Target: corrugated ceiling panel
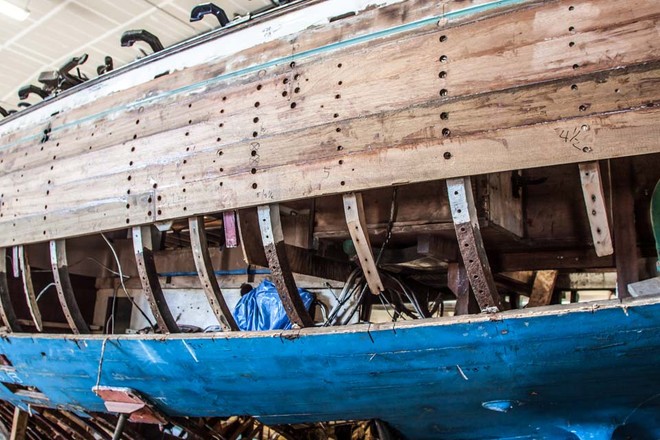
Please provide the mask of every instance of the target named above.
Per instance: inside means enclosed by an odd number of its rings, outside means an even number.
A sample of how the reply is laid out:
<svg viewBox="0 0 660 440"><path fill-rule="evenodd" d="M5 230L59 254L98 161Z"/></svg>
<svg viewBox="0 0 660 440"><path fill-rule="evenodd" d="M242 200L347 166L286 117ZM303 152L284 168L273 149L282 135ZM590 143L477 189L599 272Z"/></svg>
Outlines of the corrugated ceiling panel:
<svg viewBox="0 0 660 440"><path fill-rule="evenodd" d="M119 43L121 34L126 30L145 28L159 37L164 45L168 46L218 27L217 19L208 16L201 22L189 23L189 15L192 8L204 0L30 0L8 0L22 8L27 4L31 13L27 20L20 23L0 14L0 56L4 63L4 70L0 75L0 98L4 106L14 107L18 100L16 92L23 84L36 83L39 72L61 66L67 59L85 53L89 54L88 62L80 69L90 77L96 76L96 67L102 63L106 55L113 56L116 68L142 55L138 48L122 48ZM215 0L216 4L225 9L230 19L272 4L270 0ZM137 45L149 52L145 45Z"/></svg>

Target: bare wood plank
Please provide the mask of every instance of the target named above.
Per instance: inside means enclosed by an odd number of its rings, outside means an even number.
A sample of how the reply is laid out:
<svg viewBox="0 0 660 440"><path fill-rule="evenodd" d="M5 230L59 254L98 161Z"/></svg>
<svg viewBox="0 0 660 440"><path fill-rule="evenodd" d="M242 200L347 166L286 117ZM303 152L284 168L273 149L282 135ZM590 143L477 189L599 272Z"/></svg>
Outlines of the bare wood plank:
<svg viewBox="0 0 660 440"><path fill-rule="evenodd" d="M29 310L35 326L39 332L43 331L43 325L32 281L31 272L27 255L27 253L23 245L19 245L17 248L17 255L25 294Z"/></svg>
<svg viewBox="0 0 660 440"><path fill-rule="evenodd" d="M66 252L66 244L65 240L52 240L50 243L50 256L51 266L59 301L66 319L73 333L78 334L85 334L90 333L89 327L85 321L80 310L75 297L69 274Z"/></svg>
<svg viewBox="0 0 660 440"><path fill-rule="evenodd" d="M438 147L438 138L442 138L441 133L429 132L429 141L418 139L413 150L410 144L387 148L356 149L345 156L341 167L334 158L319 158L303 166L299 163L272 168L257 174L237 174L224 186L236 188L226 193L232 201L221 202L200 196L209 192L209 179L201 176L185 183L186 194L198 194L194 198L184 199L177 195L182 193L181 180L174 175L161 178L172 183L158 190L168 205L163 207L163 217L187 215L185 209L194 212L205 212L227 207L249 206L265 201L276 201L391 185L401 181L401 168L407 169L406 181L426 181L456 174L479 174L500 171L513 168L523 168L610 158L633 154L651 153L660 150L655 138L660 130L656 121L659 110L653 109L604 115L554 123L499 130L458 139L444 139ZM126 206L115 198L113 202L101 202L93 207L50 212L47 234L42 234L43 214L27 215L14 227L7 225L9 229L17 231L11 236L0 236L0 245L13 240L21 241L40 240L51 235L81 234L125 225ZM563 140L562 133L584 125L592 127L583 138L579 149ZM369 179L356 179L354 170L377 167L380 172ZM134 189L130 201L153 198L151 189L144 193ZM151 206L148 212L135 217L131 214L131 221L151 221L155 212ZM196 160L211 162L218 153L214 150L210 157L208 152L198 151ZM355 127L356 132L366 136L375 128ZM474 158L488 155L489 161L475 161ZM637 142L623 144L620 140L634 138ZM300 138L300 145L310 141ZM71 212L77 212L74 223ZM62 208L68 203L64 196ZM263 183L265 190L258 189ZM280 182L275 187L271 182Z"/></svg>
<svg viewBox="0 0 660 440"><path fill-rule="evenodd" d="M578 164L583 194L595 250L598 256L606 256L614 253L607 213L599 163L595 161L582 163Z"/></svg>
<svg viewBox="0 0 660 440"><path fill-rule="evenodd" d="M541 270L536 272L529 301L526 307L535 307L549 305L552 299L553 294L558 274L558 271L554 270Z"/></svg>
<svg viewBox="0 0 660 440"><path fill-rule="evenodd" d="M23 329L17 321L17 317L12 302L8 284L7 261L6 248L0 248L0 316L7 329L12 332L19 332Z"/></svg>
<svg viewBox="0 0 660 440"><path fill-rule="evenodd" d="M81 115L89 115L90 108L96 106L94 100L104 99L104 108L135 103L134 91L157 74L168 70L173 73L153 80L150 84L157 83L154 88L171 89L179 87L181 80L178 74L185 70L187 80L200 81L225 73L251 67L257 62L277 58L292 59L290 40L277 38L277 32L266 36L266 42L259 44L253 40L252 25L271 18L270 14L268 18L256 17L245 23L225 31L231 32L244 31L238 35L251 34L237 45L229 44L229 53L218 53L213 41L207 39L197 40L201 43L215 47L211 61L195 43L189 45L196 48L188 51L184 50L158 63L152 63L148 60L138 61L137 65L144 64L141 69L125 71L120 77L105 81L109 76L104 76L101 81L89 81L83 85L82 90L94 84L102 83L86 93L84 103L91 103L82 105L79 94L73 99L66 94L48 100L47 105L34 106L29 110L40 109L29 119L38 122L51 119L54 114L72 115L74 120ZM489 8L482 10L476 7L490 0L446 1L411 0L404 3L397 3L378 8L366 8L353 17L347 17L324 26L302 27L305 38L296 40L296 52L302 52L344 40L348 34L358 31L358 35L367 36L406 23L428 18L442 9L444 22L456 23L472 21L518 6L508 6L504 4L495 12ZM292 6L276 15L281 15L305 6L305 15L309 14L311 23L315 23L314 10L325 20L329 16L326 4L319 8L315 5L304 4ZM355 4L342 10L341 4L334 4L335 16L345 12L355 12ZM3 139L7 133L16 134L15 124L7 124L6 131L2 133ZM287 21L287 33L290 28ZM231 50L238 45L237 50ZM242 55L236 56L236 51Z"/></svg>
<svg viewBox="0 0 660 440"><path fill-rule="evenodd" d="M350 193L343 196L344 212L349 232L358 256L359 262L372 294L379 295L384 289L373 254L366 224L364 213L364 207L361 193Z"/></svg>
<svg viewBox="0 0 660 440"><path fill-rule="evenodd" d="M26 440L27 429L29 418L29 413L26 412L15 406L10 436L10 440Z"/></svg>
<svg viewBox="0 0 660 440"><path fill-rule="evenodd" d="M628 157L610 162L612 187L612 207L615 261L617 274L617 294L619 298L626 298L630 296L628 289L629 284L639 281L639 271L637 237L635 226L635 217L633 187L632 164Z"/></svg>
<svg viewBox="0 0 660 440"><path fill-rule="evenodd" d="M291 322L301 327L308 327L313 326L314 322L305 307L298 290L290 268L286 252L280 219L279 205L264 205L258 207L259 224L265 252L272 277L286 312Z"/></svg>
<svg viewBox="0 0 660 440"><path fill-rule="evenodd" d="M225 246L229 248L233 248L238 247L239 243L238 239L239 235L238 232L238 228L236 220L236 212L232 210L223 212L223 228L225 239Z"/></svg>
<svg viewBox="0 0 660 440"><path fill-rule="evenodd" d="M161 332L174 333L179 332L179 328L169 309L159 281L153 255L153 247L150 226L143 227L132 227L133 244L137 267L143 291L147 298L152 313Z"/></svg>
<svg viewBox="0 0 660 440"><path fill-rule="evenodd" d="M447 185L452 215L458 240L459 247L473 291L482 312L498 311L500 300L490 267L481 235L476 210L472 189L471 180L467 178L447 179Z"/></svg>
<svg viewBox="0 0 660 440"><path fill-rule="evenodd" d="M342 87L350 93L336 93L340 82L328 81L332 89L320 86L328 76L326 59L310 60L308 71L288 70L281 65L267 73L268 86L281 87L284 80L300 75L299 81L317 85L302 93L297 101L292 101L289 89L285 100L280 89L276 91L264 88L258 90L254 83L247 85L241 81L240 87L252 87L249 99L235 99L237 107L232 109L232 114L259 119L260 123L272 116L271 120L276 122L269 126L261 126L246 133L244 128L237 129L230 137L218 136L218 128L243 127L243 124L230 124L225 118L229 112L205 118L202 111L199 120L188 119L188 115L178 109L172 110L180 116L175 120L167 117L168 124L163 124L163 107L174 99L165 92L162 100L153 99L152 107L144 110L150 112L150 121L161 126L176 127L157 136L142 136L150 133L142 129L145 119L129 117L122 123L140 128L115 141L107 151L93 149L86 153L83 160L92 167L81 176L67 171L72 167L66 166L65 159L80 155L79 151L66 151L67 141L80 135L73 132L73 127L80 131L73 119L66 122L72 130L60 138L61 146L57 155L52 154L54 138L44 151L28 155L18 154L18 149L12 150L12 157L6 157L5 164L12 163L9 186L14 186L21 181L18 173L13 170L21 170L23 166L15 166L18 161L26 160L34 175L43 176L43 180L36 178L22 184L21 195L16 204L6 207L11 213L21 213L22 219L12 239L23 242L64 237L74 233L70 218L81 219L76 228L78 233L119 228L119 224L134 225L180 217L186 212L204 213L213 211L212 206L218 207L217 201L221 200L223 209L267 203L317 194L324 194L363 189L351 181L351 170L362 167L361 161L351 161L361 155L381 161L386 152L376 153L377 147L373 147L374 131L360 126L360 121L352 121L350 116L371 114L370 124L381 134L395 133L393 137L384 140L383 145L396 146L391 157L401 154L400 150L417 144L432 143L436 147L446 128L450 137L457 132L451 124L437 127L438 105L451 105L453 97L472 93L517 86L526 82L562 78L577 78L576 75L629 63L639 63L657 58L657 48L654 44L656 30L654 18L657 13L657 5L649 1L636 1L635 6L607 0L607 14L595 13L586 1L574 2L576 13L571 15L563 2L554 2L537 9L518 11L514 14L503 15L473 25L496 31L489 39L484 39L483 34L468 26L449 29L436 32L446 32L449 44L445 53L448 58L445 63L449 70L440 71L442 62L434 57L439 48L444 48L438 38L439 34L425 30L418 35L384 41L381 48L389 50L399 57L396 61L373 71L380 76L371 81L368 88L363 86L363 73L366 67L377 65L381 67L380 58L372 58L377 54L382 57L380 50L365 51L352 48L346 52L338 52L333 60L341 58ZM274 168L296 164L314 162L309 159L319 159L320 150L325 155L315 162L314 171L301 170L300 175L308 179L299 183L298 195L288 194L283 198L272 193L270 186L282 176L270 171ZM419 119L414 117L406 117L400 113L404 109L409 110L422 103L438 104L428 111L434 115L433 121L427 120L422 127L417 126L402 134L395 121L399 118L399 125L410 125ZM219 180L228 176L232 177L224 183L225 196L218 195L218 200L213 200L214 204L200 200L190 194L204 194L194 190L205 187L208 192L208 183L212 181L219 185ZM561 19L571 19L579 23L580 43L576 49L583 51L578 53L566 53L570 39L575 39L573 34L567 35ZM569 106L555 105L548 114L557 114L560 108L568 111L560 115L574 116L573 112L589 113L592 103L591 95L584 95L582 104ZM419 52L420 56L434 55L429 62L417 69L409 69L407 61L413 52L400 49L403 44ZM282 127L296 127L302 132L298 134L286 133L287 140L271 138L272 143L261 141ZM437 72L447 72L445 88L448 97L434 99L438 93ZM524 117L525 109L530 108L527 100L524 107L514 105L518 123L523 120L527 123L541 122L538 118ZM73 201L71 194L80 194L82 189L89 187L93 179L95 191L82 204L79 200ZM254 139L258 139L260 163L256 166L245 160L253 149ZM328 112L323 114L325 126L309 126L310 118L318 121L319 105L326 105ZM506 67L517 66L516 75L501 75L502 70L493 67L492 63L506 63ZM217 166L211 165L221 152L225 153L222 160L228 160L230 166L222 168L226 171L219 174ZM331 156L327 149L318 149L318 145L333 145L344 148L345 156L335 154ZM412 82L420 85L414 89L425 90L413 99L404 99L411 93L408 85ZM550 25L546 27L531 27L538 14L542 14ZM626 99L612 98L608 101L609 111L625 104ZM84 128L88 130L90 144L94 122L102 122L109 131L109 121L90 121ZM578 99L581 88L573 95L569 88L558 90L563 96L576 96L571 101ZM508 56L492 57L506 42ZM61 192L50 199L56 202L43 203L47 191ZM302 149L281 149L282 144L297 144L301 140ZM161 158L170 165L163 167L161 161L157 164L149 162L149 156ZM164 202L158 203L156 192L152 190L153 180L157 180L159 195ZM192 184L187 194L182 196L182 180ZM384 88L397 91L385 99L380 91ZM208 105L215 105L222 96L213 95L213 100L209 97ZM351 97L351 105L344 106L340 96ZM133 153L132 148L136 149L135 160L126 160L126 154ZM289 170L288 180L298 183L299 179ZM384 127L373 122L380 119L386 120L389 125ZM573 62L577 57L585 61L575 69ZM473 45L462 40L461 36L475 38ZM479 75L480 84L471 80L468 74ZM379 186L397 183L398 179L390 177L388 184L380 182ZM623 35L633 37L608 39L607 35ZM520 35L512 46L510 39L511 34ZM211 148L209 140L217 138L222 139ZM48 206L47 220L43 219L43 206ZM414 172L415 178L421 181L429 179ZM444 152L454 157L459 153L450 149ZM110 180L102 184L96 181L102 176ZM218 94L228 84L217 85ZM506 113L507 103L496 114ZM381 113L387 111L400 112L385 116ZM198 164L194 167L182 165L187 161L190 166L194 161ZM242 96L240 92L248 89L236 89L236 96ZM360 133L359 137L344 135L347 133ZM336 166L341 160L344 166L342 171ZM370 98L379 98L378 103L368 108L375 101ZM448 121L453 123L454 115L450 113ZM182 144L191 152L185 153L181 148ZM567 157L558 157L558 162L564 162ZM611 53L622 54L622 57L612 57ZM31 144L30 151L36 150L36 144ZM452 41L461 41L462 44L451 45ZM272 155L279 160L266 160ZM46 178L56 183L47 185ZM261 104L259 110L255 110L257 102ZM464 171L456 175L473 174ZM99 212L103 212L105 218L99 217ZM350 146L354 138L356 147ZM418 163L426 161L416 157ZM1 225L10 227L9 221ZM543 110L534 114L546 114ZM510 139L498 139L504 143ZM287 124L279 123L286 118ZM539 53L548 58L539 58ZM483 77L484 72L492 77ZM638 149L634 154L643 154ZM546 106L545 100L539 108ZM188 158L184 159L184 154L190 154ZM114 124L117 119L109 118ZM582 50L588 45L589 51ZM622 152L615 154L624 155L628 153ZM473 69L477 65L484 68ZM290 104L298 104L294 109ZM471 120L481 120L472 116ZM29 127L34 135L34 127ZM206 147L202 155L198 153ZM192 174L185 169L193 169ZM647 42L652 45L649 51ZM398 101L392 100L395 94ZM440 177L452 177L445 174ZM67 227L61 228L61 222ZM592 145L585 145L593 150ZM75 157L78 162L82 157ZM339 188L344 181L344 188ZM336 112L340 117L334 118ZM450 144L449 140L442 145ZM29 236L25 239L21 234Z"/></svg>
<svg viewBox="0 0 660 440"><path fill-rule="evenodd" d="M234 331L239 330L238 326L225 300L216 278L209 253L204 222L204 217L190 217L189 222L191 244L193 256L202 287L206 295L213 313L224 331Z"/></svg>

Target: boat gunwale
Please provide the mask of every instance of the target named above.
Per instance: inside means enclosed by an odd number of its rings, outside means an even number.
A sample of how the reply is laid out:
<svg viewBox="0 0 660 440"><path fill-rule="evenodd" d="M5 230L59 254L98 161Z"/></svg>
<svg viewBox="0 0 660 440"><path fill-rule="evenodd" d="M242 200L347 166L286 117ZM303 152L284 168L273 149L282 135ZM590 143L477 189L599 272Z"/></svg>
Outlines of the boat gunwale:
<svg viewBox="0 0 660 440"><path fill-rule="evenodd" d="M46 333L15 333L0 331L0 338L7 339L70 340L75 341L87 340L92 341L130 341L134 340L145 341L183 340L250 339L272 338L293 339L315 336L326 336L338 334L369 333L409 329L448 326L466 324L475 324L487 322L504 322L509 320L528 319L563 315L575 313L596 313L600 311L621 309L627 317L629 309L660 304L660 293L643 297L594 301L581 303L562 304L522 309L514 309L490 314L486 313L421 319L407 321L376 323L364 323L333 327L310 327L302 329L195 333L112 334L89 334L83 335Z"/></svg>

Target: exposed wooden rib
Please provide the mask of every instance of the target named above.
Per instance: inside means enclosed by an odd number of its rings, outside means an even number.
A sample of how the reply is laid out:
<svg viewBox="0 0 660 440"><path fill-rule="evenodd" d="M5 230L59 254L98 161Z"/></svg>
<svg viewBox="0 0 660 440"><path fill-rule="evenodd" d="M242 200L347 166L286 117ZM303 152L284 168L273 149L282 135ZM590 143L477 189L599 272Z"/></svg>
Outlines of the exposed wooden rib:
<svg viewBox="0 0 660 440"><path fill-rule="evenodd" d="M558 271L554 270L541 270L536 272L530 297L527 307L533 307L549 305L551 303L554 290L558 274Z"/></svg>
<svg viewBox="0 0 660 440"><path fill-rule="evenodd" d="M238 237L239 237L235 211L232 210L223 212L223 227L225 239L225 246L229 248L233 248L238 247L239 243Z"/></svg>
<svg viewBox="0 0 660 440"><path fill-rule="evenodd" d="M607 213L599 163L597 161L579 163L579 170L583 194L595 250L598 256L606 256L614 253Z"/></svg>
<svg viewBox="0 0 660 440"><path fill-rule="evenodd" d="M637 236L635 228L635 217L633 187L632 162L628 157L617 160L611 161L612 201L612 210L614 237L614 245L617 276L617 293L619 298L625 298L630 296L628 289L629 284L639 281L639 269L637 241Z"/></svg>
<svg viewBox="0 0 660 440"><path fill-rule="evenodd" d="M12 302L7 279L8 274L7 273L6 248L0 248L0 316L5 326L12 332L18 332L22 331L22 328L18 322Z"/></svg>
<svg viewBox="0 0 660 440"><path fill-rule="evenodd" d="M359 263L362 268L370 290L372 294L377 295L384 291L383 283L380 278L372 250L369 237L364 214L364 207L361 193L349 193L343 195L344 211L350 235L357 253L359 259Z"/></svg>
<svg viewBox="0 0 660 440"><path fill-rule="evenodd" d="M188 212L204 213L216 211L220 199L224 210L387 186L402 182L401 169L407 170L404 182L417 182L525 168L658 152L658 110L643 107L658 102L657 72L660 53L657 36L658 1L640 0L632 7L625 1L601 0L595 9L590 0L575 0L572 11L558 2L541 2L500 15L494 3L488 17L445 28L427 21L406 31L397 25L372 34L374 22L359 16L323 32L323 41L304 38L308 52L292 54L285 41L250 48L232 59L172 72L169 76L50 117L53 139L60 143L56 160L50 151L25 155L39 147L41 126L16 115L16 130L2 137L0 186L20 189L20 197L6 199L0 226L12 231L11 237L0 236L0 246L54 239L178 218ZM261 76L234 69L256 52L264 64ZM458 15L467 17L477 9L461 1L437 2L438 12L446 7L467 8ZM305 62L293 69L280 58L284 50L289 57L305 54ZM50 189L77 197L58 197L55 205L46 196ZM158 181L158 203L148 197ZM85 173L70 172L82 161L86 163ZM367 178L357 176L364 169L378 169ZM42 208L48 204L48 220L44 223ZM575 28L568 33L565 24L575 20ZM542 15L547 26L534 26ZM219 192L217 198L206 197L209 191ZM591 127L587 134L578 130L584 125ZM336 48L337 37L347 43ZM259 121L249 127L240 121ZM222 112L210 111L222 103ZM19 178L26 171L33 179ZM411 70L410 60L419 60ZM180 190L185 179L186 194Z"/></svg>
<svg viewBox="0 0 660 440"><path fill-rule="evenodd" d="M39 332L43 331L43 326L40 312L35 294L31 276L31 271L30 269L26 251L23 245L17 246L17 251L19 266L23 282L24 290L29 310L36 328Z"/></svg>
<svg viewBox="0 0 660 440"><path fill-rule="evenodd" d="M150 306L152 313L161 332L179 332L179 328L169 309L159 282L153 255L153 247L150 226L137 226L132 228L133 244L137 267L143 291L146 296Z"/></svg>
<svg viewBox="0 0 660 440"><path fill-rule="evenodd" d="M226 331L239 330L239 329L225 300L216 278L209 253L204 220L203 216L189 218L189 227L193 257L202 286L214 314L223 330Z"/></svg>
<svg viewBox="0 0 660 440"><path fill-rule="evenodd" d="M28 422L29 420L29 413L22 410L18 407L15 407L10 436L10 440L26 440Z"/></svg>
<svg viewBox="0 0 660 440"><path fill-rule="evenodd" d="M452 216L458 240L459 247L473 291L482 312L487 311L497 311L499 307L499 298L484 246L479 226L470 177L459 178L447 180L447 185Z"/></svg>
<svg viewBox="0 0 660 440"><path fill-rule="evenodd" d="M314 322L305 308L304 304L298 290L290 268L285 246L280 218L279 204L263 205L258 207L259 225L266 256L273 280L276 286L286 312L291 322L301 327L313 326Z"/></svg>
<svg viewBox="0 0 660 440"><path fill-rule="evenodd" d="M90 333L90 329L84 319L77 303L74 293L69 274L66 252L66 244L65 240L51 240L50 245L50 256L51 266L59 300L63 310L66 319L73 333L80 334Z"/></svg>

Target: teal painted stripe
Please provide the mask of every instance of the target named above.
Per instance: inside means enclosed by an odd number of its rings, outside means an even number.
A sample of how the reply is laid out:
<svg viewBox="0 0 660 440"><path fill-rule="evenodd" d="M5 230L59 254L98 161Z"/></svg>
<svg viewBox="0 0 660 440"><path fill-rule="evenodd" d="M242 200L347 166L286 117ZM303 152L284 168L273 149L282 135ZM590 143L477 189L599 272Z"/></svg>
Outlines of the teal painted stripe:
<svg viewBox="0 0 660 440"><path fill-rule="evenodd" d="M251 66L171 90L130 103L108 109L98 113L52 128L52 132L56 132L74 125L101 118L115 112L146 105L151 102L198 89L223 81L246 75L284 63L288 63L363 43L413 30L436 23L439 19L457 19L465 16L511 5L527 2L528 0L495 0L490 2L465 8L401 25L327 45L279 58L260 64ZM5 145L0 149L4 149L24 142L40 138L43 134L39 134L27 136Z"/></svg>

